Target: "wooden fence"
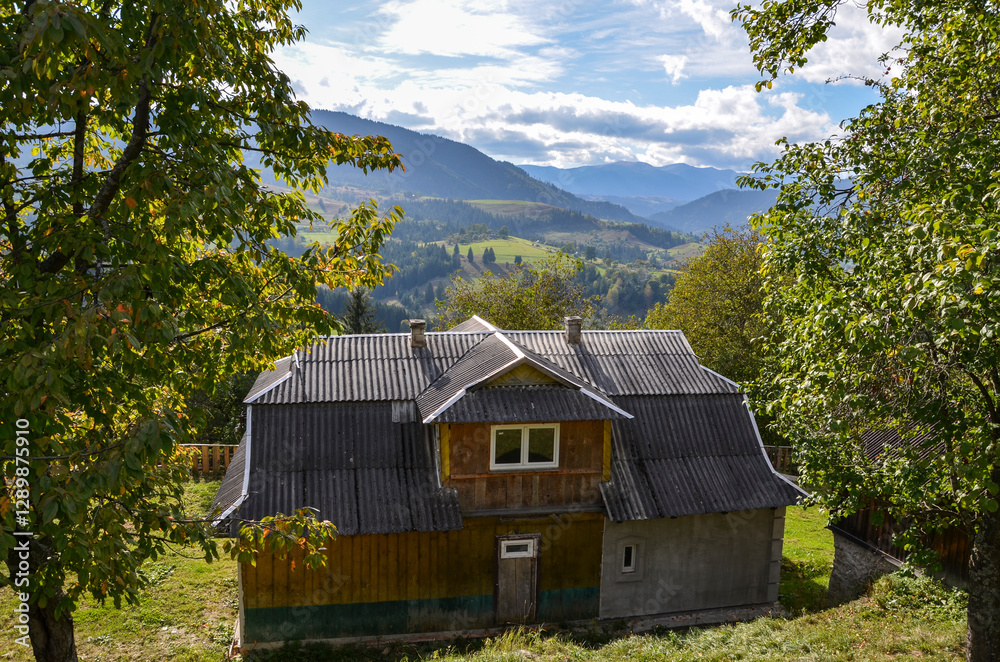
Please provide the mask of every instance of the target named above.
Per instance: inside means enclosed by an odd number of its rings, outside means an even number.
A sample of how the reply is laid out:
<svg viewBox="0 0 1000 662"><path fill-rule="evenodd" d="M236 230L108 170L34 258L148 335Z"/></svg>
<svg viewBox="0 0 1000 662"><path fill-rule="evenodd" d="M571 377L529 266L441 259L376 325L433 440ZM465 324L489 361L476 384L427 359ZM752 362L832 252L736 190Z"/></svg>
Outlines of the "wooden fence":
<svg viewBox="0 0 1000 662"><path fill-rule="evenodd" d="M771 463L775 470L781 473L793 475L798 473L793 461L792 456L792 446L775 446L765 445L764 448Z"/></svg>
<svg viewBox="0 0 1000 662"><path fill-rule="evenodd" d="M224 472L230 463L238 445L202 444L183 444L182 448L194 451L193 456L192 468L194 472L207 474Z"/></svg>
<svg viewBox="0 0 1000 662"><path fill-rule="evenodd" d="M907 556L907 551L893 544L893 536L902 530L903 526L884 513L884 507L876 501L858 512L836 521L835 526L840 529L895 558L905 560ZM952 584L961 586L968 582L969 574L969 560L971 549L971 542L967 533L963 529L952 528L937 533L923 542L938 553L945 580ZM882 518L874 517L875 513L882 511Z"/></svg>

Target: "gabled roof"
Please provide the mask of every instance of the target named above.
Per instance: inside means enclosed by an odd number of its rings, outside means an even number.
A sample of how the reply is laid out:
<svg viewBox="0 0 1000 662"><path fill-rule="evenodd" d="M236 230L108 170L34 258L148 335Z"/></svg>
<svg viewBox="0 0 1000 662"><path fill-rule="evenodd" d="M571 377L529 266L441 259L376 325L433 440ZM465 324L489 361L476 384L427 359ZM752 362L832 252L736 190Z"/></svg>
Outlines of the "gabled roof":
<svg viewBox="0 0 1000 662"><path fill-rule="evenodd" d="M629 418L629 414L616 407L598 388L529 350L511 341L500 331L495 331L448 369L426 388L415 400L424 424L435 422L454 405L493 380L521 366L527 365L549 377L565 389L577 392L575 402L590 399L600 407L596 419ZM551 418L527 420L581 420L571 411L548 407L547 414ZM496 400L496 396L487 394L474 398L483 403ZM447 419L451 422L473 422L459 420L452 416ZM594 403L587 403L589 411L594 409ZM476 411L475 407L463 411ZM553 403L551 396L547 402Z"/></svg>

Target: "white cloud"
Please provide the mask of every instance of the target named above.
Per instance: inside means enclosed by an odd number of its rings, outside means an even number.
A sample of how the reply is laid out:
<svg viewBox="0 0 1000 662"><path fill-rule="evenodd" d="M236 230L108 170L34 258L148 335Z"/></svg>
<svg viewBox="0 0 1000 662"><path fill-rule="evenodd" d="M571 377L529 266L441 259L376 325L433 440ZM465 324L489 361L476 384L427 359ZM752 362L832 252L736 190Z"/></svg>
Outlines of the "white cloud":
<svg viewBox="0 0 1000 662"><path fill-rule="evenodd" d="M684 72L684 68L687 62L687 56L667 55L659 55L658 59L664 67L666 74L671 80L674 85L678 84L681 79L685 77Z"/></svg>
<svg viewBox="0 0 1000 662"><path fill-rule="evenodd" d="M895 27L887 28L870 23L866 9L851 3L845 3L839 8L836 18L836 25L829 33L827 41L820 43L808 54L809 62L796 74L810 82L822 82L844 76L879 78L884 69L877 60L882 54L891 51L903 36L904 30ZM851 79L856 84L862 84L857 79Z"/></svg>
<svg viewBox="0 0 1000 662"><path fill-rule="evenodd" d="M413 54L428 54L453 57L472 56L507 58L517 54L518 48L539 45L547 42L526 17L508 9L505 3L488 4L467 0L411 0L389 2L378 11L389 20L390 26L381 37L380 47L383 51Z"/></svg>
<svg viewBox="0 0 1000 662"><path fill-rule="evenodd" d="M706 34L720 41L731 35L732 29L732 23L727 10L713 6L705 0L681 0L676 6L679 11L694 20Z"/></svg>

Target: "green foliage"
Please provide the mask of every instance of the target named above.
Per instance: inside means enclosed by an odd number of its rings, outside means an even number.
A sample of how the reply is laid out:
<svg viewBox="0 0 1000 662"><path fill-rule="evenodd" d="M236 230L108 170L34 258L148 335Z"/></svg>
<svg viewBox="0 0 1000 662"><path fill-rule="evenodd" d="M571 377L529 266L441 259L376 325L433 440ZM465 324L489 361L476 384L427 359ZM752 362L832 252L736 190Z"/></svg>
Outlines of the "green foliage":
<svg viewBox="0 0 1000 662"><path fill-rule="evenodd" d="M242 433L243 419L245 408L243 401L259 374L255 371L247 373L237 373L229 375L213 383L211 392L199 391L189 398L187 407L192 416L204 417L204 422L197 418L196 426L197 432L194 438L195 443L206 444L238 444Z"/></svg>
<svg viewBox="0 0 1000 662"><path fill-rule="evenodd" d="M656 305L646 317L647 328L682 330L703 365L743 385L747 385L758 379L763 359L757 341L771 332L771 326L763 315L763 299L762 278L760 274L761 258L758 247L762 239L757 232L750 230L735 230L728 228L711 236L704 254L689 261L677 279L666 303Z"/></svg>
<svg viewBox="0 0 1000 662"><path fill-rule="evenodd" d="M999 84L1000 15L994 7L966 1L915 3L888 0L865 5L871 22L899 26L905 34L898 59L885 62L892 79L871 82L880 98L846 123L841 137L814 144L788 145L773 164L758 164L743 184L759 188L781 187L777 204L754 222L771 240L764 262L766 306L785 318L781 334L768 343L776 355L773 406L782 427L801 439L799 472L836 517L879 497L896 521L910 521L908 544L918 544L918 530L961 525L974 539L974 553L984 561L972 564L970 583L969 660L995 659L1000 653L1000 577L988 568L1000 555L1000 518L997 514L1000 488L1000 343L1000 306L995 294L1000 288L1000 129L995 92ZM804 62L808 48L824 38L837 3L791 0L740 8L761 71L770 77ZM857 439L862 431L874 427L933 432L922 441L910 435L900 452L869 460Z"/></svg>
<svg viewBox="0 0 1000 662"><path fill-rule="evenodd" d="M532 265L522 265L508 274L500 276L487 272L478 282L455 276L444 293L444 299L438 301L439 323L445 330L477 314L502 329L557 329L562 327L562 318L569 315L590 316L595 308L593 299L585 297L581 286L574 281L581 264L564 256L553 256Z"/></svg>
<svg viewBox="0 0 1000 662"><path fill-rule="evenodd" d="M368 289L362 286L351 291L346 309L340 319L343 333L348 334L361 334L382 333L386 331L385 326L376 319L376 307Z"/></svg>
<svg viewBox="0 0 1000 662"><path fill-rule="evenodd" d="M936 618L959 620L964 614L968 605L968 596L966 592L956 588L948 589L940 581L927 576L918 576L895 573L877 578L868 593L872 606L884 613L898 613L908 611L919 611Z"/></svg>
<svg viewBox="0 0 1000 662"><path fill-rule="evenodd" d="M299 6L294 0L180 3L153 0L123 3L18 2L0 7L0 211L0 385L6 417L0 435L7 487L30 484L30 529L35 532L31 596L38 609L56 604L56 619L85 595L136 602L142 561L162 555L167 544L193 542L207 560L217 557L216 546L203 522L189 520L181 508L181 482L187 470L176 446L198 432L186 403L198 392L211 393L234 375L254 372L336 324L315 302L317 285L376 285L387 271L378 254L401 210L380 218L374 203L362 205L333 228L338 241L331 247L307 246L299 258L290 258L267 243L294 234L296 225L323 222L299 194L268 190L242 157L250 149L288 186L315 190L324 183L327 163L352 164L366 171L401 165L386 139L349 137L311 126L306 105L295 100L289 79L275 68L270 53L303 37L288 14ZM13 462L17 445L10 416L28 421L28 467ZM0 559L14 546L15 513L8 506L0 510Z"/></svg>

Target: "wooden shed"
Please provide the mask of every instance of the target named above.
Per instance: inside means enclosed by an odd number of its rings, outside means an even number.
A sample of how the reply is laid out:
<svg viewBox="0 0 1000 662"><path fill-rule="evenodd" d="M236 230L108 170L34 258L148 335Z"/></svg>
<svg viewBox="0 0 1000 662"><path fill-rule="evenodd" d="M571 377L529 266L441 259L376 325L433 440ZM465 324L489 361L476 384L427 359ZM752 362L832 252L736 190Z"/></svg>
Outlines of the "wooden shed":
<svg viewBox="0 0 1000 662"><path fill-rule="evenodd" d="M777 598L784 510L800 493L770 467L745 400L735 384L701 366L681 333L670 331L580 331L578 318L568 318L566 331L502 331L475 317L449 332L425 333L421 321L413 322L411 333L330 337L279 362L273 372L262 374L247 398L247 430L215 500L219 524L231 526L309 505L338 527L339 536L327 545L327 567L312 572L294 557L279 560L265 554L239 569L240 643L464 632L515 624L625 618L774 603Z"/></svg>

